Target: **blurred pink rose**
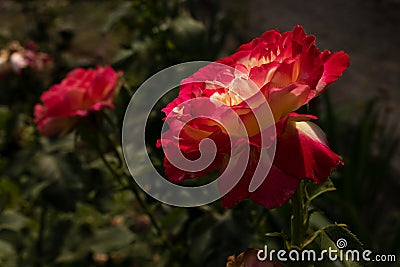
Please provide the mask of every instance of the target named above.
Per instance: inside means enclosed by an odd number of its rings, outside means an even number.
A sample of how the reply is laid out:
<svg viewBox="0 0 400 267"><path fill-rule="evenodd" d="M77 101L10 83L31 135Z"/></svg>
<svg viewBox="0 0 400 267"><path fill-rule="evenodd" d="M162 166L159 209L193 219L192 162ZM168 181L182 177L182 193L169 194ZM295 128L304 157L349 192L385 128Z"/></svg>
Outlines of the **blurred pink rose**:
<svg viewBox="0 0 400 267"><path fill-rule="evenodd" d="M113 102L114 94L120 74L108 66L92 69L87 69L79 68L69 72L64 80L59 84L54 85L47 91L42 94L41 99L44 104L36 104L34 110L35 122L39 131L42 135L49 136L67 132L72 128L80 117L87 116L90 112L100 110L106 108L114 108Z"/></svg>

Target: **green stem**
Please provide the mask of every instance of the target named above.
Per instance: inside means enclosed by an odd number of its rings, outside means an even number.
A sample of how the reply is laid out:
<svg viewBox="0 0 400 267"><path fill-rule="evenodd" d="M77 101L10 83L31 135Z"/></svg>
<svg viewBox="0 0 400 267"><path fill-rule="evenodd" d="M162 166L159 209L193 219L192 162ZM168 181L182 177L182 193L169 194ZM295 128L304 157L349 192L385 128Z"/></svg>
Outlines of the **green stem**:
<svg viewBox="0 0 400 267"><path fill-rule="evenodd" d="M123 188L124 186L123 181L121 179L120 174L119 176L116 172L104 156L102 152L98 146L96 149L98 153L100 158L108 170L111 174L118 182Z"/></svg>
<svg viewBox="0 0 400 267"><path fill-rule="evenodd" d="M99 126L97 125L99 124L96 119L94 119L94 123L96 128L103 138L105 139L112 151L116 157L118 161L118 167L121 168L122 168L123 162L122 158L116 147L114 143L106 132ZM116 128L118 127L113 121L111 117L104 111L100 111L102 117L109 123L111 127Z"/></svg>
<svg viewBox="0 0 400 267"><path fill-rule="evenodd" d="M126 80L125 78L122 82L122 88L123 88L127 91L130 96L133 96L134 92L129 84Z"/></svg>
<svg viewBox="0 0 400 267"><path fill-rule="evenodd" d="M157 221L141 196L135 185L131 183L130 182L128 188L132 191L136 198L137 202L141 208L149 218L156 233L161 239L168 247L171 247L167 238L164 234L159 225ZM103 153L99 153L102 160L105 165L109 171L118 181L121 185L123 185L122 181L120 177L114 170L102 154ZM127 176L124 173L123 176Z"/></svg>
<svg viewBox="0 0 400 267"><path fill-rule="evenodd" d="M118 182L122 187L126 186L121 178L121 176L127 177L128 183L128 187L133 193L139 205L149 218L154 228L156 233L167 246L171 247L167 238L162 231L157 221L151 212L148 208L145 202L142 198L139 192L134 184L132 183L127 175L123 174L119 175L110 164L104 156L100 148L97 144L96 149L100 158L108 170L111 174ZM120 166L118 167L122 168L122 160L118 152L115 148L113 143L109 137L103 132L99 128L99 131L109 144L112 148L115 155L118 159ZM96 143L99 144L99 142Z"/></svg>
<svg viewBox="0 0 400 267"><path fill-rule="evenodd" d="M44 203L41 210L40 217L40 224L39 228L38 239L36 245L36 251L38 256L35 267L36 266L39 267L43 266L43 250L44 236L46 225L46 220L48 209L47 210L47 205Z"/></svg>
<svg viewBox="0 0 400 267"><path fill-rule="evenodd" d="M289 249L293 249L302 250L306 244L305 245L307 235L308 225L309 225L308 220L308 203L306 199L305 182L301 181L297 190L292 199L292 207L291 230L291 240ZM313 266L312 264L299 262L293 262L288 266L298 267Z"/></svg>
<svg viewBox="0 0 400 267"><path fill-rule="evenodd" d="M161 228L153 215L148 208L141 196L135 185L131 185L130 188L134 194L139 204L149 218L153 226L156 231L157 235L169 246L170 245L167 238L166 237L162 231Z"/></svg>
<svg viewBox="0 0 400 267"><path fill-rule="evenodd" d="M299 186L295 194L292 199L292 207L291 230L291 244L290 242L291 249L297 249L301 250L303 248L304 240L305 240L308 226L307 224L308 212L307 207L305 201L305 188L303 180Z"/></svg>

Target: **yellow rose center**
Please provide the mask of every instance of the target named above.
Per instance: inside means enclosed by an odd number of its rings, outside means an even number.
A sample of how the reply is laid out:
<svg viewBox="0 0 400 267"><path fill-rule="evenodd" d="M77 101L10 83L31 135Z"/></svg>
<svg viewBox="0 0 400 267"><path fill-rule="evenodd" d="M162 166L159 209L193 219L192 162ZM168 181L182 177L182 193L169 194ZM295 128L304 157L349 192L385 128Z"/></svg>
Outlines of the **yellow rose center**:
<svg viewBox="0 0 400 267"><path fill-rule="evenodd" d="M223 104L224 105L228 106L232 106L240 104L243 100L235 93L231 91L226 91L228 92L222 93L221 94L218 92L214 93L210 98L211 101L216 104L219 105Z"/></svg>

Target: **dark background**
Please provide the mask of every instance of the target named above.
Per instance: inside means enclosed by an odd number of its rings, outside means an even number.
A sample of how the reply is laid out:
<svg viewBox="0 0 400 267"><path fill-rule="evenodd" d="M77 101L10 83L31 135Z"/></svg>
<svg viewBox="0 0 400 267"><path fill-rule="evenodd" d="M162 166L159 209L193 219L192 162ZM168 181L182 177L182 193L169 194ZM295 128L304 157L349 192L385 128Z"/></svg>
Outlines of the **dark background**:
<svg viewBox="0 0 400 267"><path fill-rule="evenodd" d="M318 123L326 133L332 149L344 158L345 165L331 175L337 191L325 194L314 203L318 214L314 224L345 223L367 248L381 254L396 254L400 259L400 152L396 149L399 141L400 93L400 58L398 50L400 46L400 0L272 1L253 0L217 1L92 1L54 0L18 1L2 0L0 4L0 50L13 40L37 42L40 50L52 55L54 66L44 77L29 72L0 79L0 100L0 266L224 266L227 256L239 253L249 247L260 248L266 243L276 247L282 246L282 240L265 238L265 233L289 229L289 206L268 211L246 200L233 210L225 211L218 202L202 208L182 209L165 206L140 193L175 249L169 248L155 232L148 216L132 193L113 189L115 182L90 148L83 146L77 151L71 135L48 140L38 135L32 120L32 106L39 101L40 94L59 81L73 68L109 64L124 71L127 82L133 91L147 78L159 70L177 63L193 60L214 60L234 52L237 47L271 29L288 31L298 24L317 37L317 45L321 50L344 51L350 55L350 66L339 80L330 86L326 93L311 103L309 112L319 116ZM162 162L162 152L153 147L159 133L148 133L149 152L156 163ZM119 123L130 95L123 91L119 96L119 109L110 115ZM155 111L149 123L151 129L160 129L162 113ZM112 149L105 147L104 153L112 158ZM111 137L119 145L119 135L114 133ZM6 101L3 95L15 96Z"/></svg>

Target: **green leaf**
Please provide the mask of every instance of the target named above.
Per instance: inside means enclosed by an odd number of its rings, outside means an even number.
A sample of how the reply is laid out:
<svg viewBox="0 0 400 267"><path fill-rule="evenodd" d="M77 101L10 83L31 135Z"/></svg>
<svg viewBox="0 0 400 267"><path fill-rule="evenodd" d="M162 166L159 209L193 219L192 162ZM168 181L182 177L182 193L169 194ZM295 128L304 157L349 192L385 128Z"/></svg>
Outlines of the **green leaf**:
<svg viewBox="0 0 400 267"><path fill-rule="evenodd" d="M13 246L8 242L1 240L0 241L0 266L3 267L10 267L17 266L17 254Z"/></svg>
<svg viewBox="0 0 400 267"><path fill-rule="evenodd" d="M11 256L15 256L16 254L15 250L11 244L5 241L1 240L0 241L0 259L2 259L7 258Z"/></svg>
<svg viewBox="0 0 400 267"><path fill-rule="evenodd" d="M205 27L203 23L192 18L188 16L180 16L175 19L171 24L171 37L175 45L180 49L192 50L197 48L200 44L204 42L205 31Z"/></svg>
<svg viewBox="0 0 400 267"><path fill-rule="evenodd" d="M6 207L14 207L18 205L21 200L20 198L21 196L20 189L17 184L13 181L9 179L6 179L0 178L0 212Z"/></svg>
<svg viewBox="0 0 400 267"><path fill-rule="evenodd" d="M133 2L123 2L119 5L118 5L116 9L112 11L106 23L102 29L102 33L104 34L106 33L117 23L125 16L131 11L131 7L133 6Z"/></svg>
<svg viewBox="0 0 400 267"><path fill-rule="evenodd" d="M89 229L85 226L80 227L75 227L71 229L64 243L64 246L61 252L58 256L55 261L61 263L72 262L84 258L90 253L109 253L123 250L132 246L132 242L136 239L136 235L127 228L122 226L118 227L110 227L98 229Z"/></svg>
<svg viewBox="0 0 400 267"><path fill-rule="evenodd" d="M330 220L328 218L325 213L318 211L314 211L316 212L309 213L310 217L309 223L313 230L314 229L322 229L328 225L331 225L333 222Z"/></svg>
<svg viewBox="0 0 400 267"><path fill-rule="evenodd" d="M134 50L132 49L123 49L119 50L113 60L113 63L116 64L121 64L121 62L124 62L128 60L132 60L132 59L134 55Z"/></svg>
<svg viewBox="0 0 400 267"><path fill-rule="evenodd" d="M326 227L328 228L324 229L325 233L333 240L337 241L338 239L342 238L346 239L347 243L347 244L346 248L351 249L363 250L363 245L359 239L346 227L342 225L333 225L335 226Z"/></svg>
<svg viewBox="0 0 400 267"><path fill-rule="evenodd" d="M127 246L134 240L134 235L128 228L124 227L112 227L114 228L101 229L96 231L93 238L88 241L89 246L92 251L98 253L105 253L122 248L122 247Z"/></svg>
<svg viewBox="0 0 400 267"><path fill-rule="evenodd" d="M192 261L201 264L205 262L210 253L210 246L213 241L212 230L211 226L215 225L216 221L214 218L207 216L203 216L198 219L192 223L188 233L189 237L188 243L189 245L189 254ZM201 233L201 235L198 234Z"/></svg>
<svg viewBox="0 0 400 267"><path fill-rule="evenodd" d="M188 218L187 209L181 208L173 208L163 219L161 223L163 224L161 225L163 229L168 229L169 233L173 235L175 235L179 234Z"/></svg>
<svg viewBox="0 0 400 267"><path fill-rule="evenodd" d="M332 225L323 229L320 233L320 248L327 250L331 249L332 250L343 251L342 265L348 267L356 267L363 266L362 256L362 252L364 251L362 244L355 235L348 230L348 228L343 225ZM348 259L346 258L345 253L349 250L357 250L359 253L359 260L355 259L356 260ZM339 258L340 253L338 251L338 260L334 263L339 263L340 256Z"/></svg>
<svg viewBox="0 0 400 267"><path fill-rule="evenodd" d="M5 107L4 106L0 106L0 129L5 129L8 121L11 116L11 114L9 110Z"/></svg>
<svg viewBox="0 0 400 267"><path fill-rule="evenodd" d="M190 226L188 248L190 259L197 264L193 266L209 267L214 266L224 266L227 257L235 253L239 249L243 250L248 247L254 246L254 229L238 214L236 214L236 210L226 212L223 216L218 217L202 216Z"/></svg>
<svg viewBox="0 0 400 267"><path fill-rule="evenodd" d="M6 229L16 231L16 232L22 229L26 224L28 220L29 219L19 213L14 211L4 211L0 216L0 229Z"/></svg>
<svg viewBox="0 0 400 267"><path fill-rule="evenodd" d="M287 235L283 232L271 232L264 234L268 237L281 237L286 240L287 239Z"/></svg>
<svg viewBox="0 0 400 267"><path fill-rule="evenodd" d="M38 199L44 189L48 187L51 183L50 181L43 181L32 185L27 194L30 198L30 199L34 200Z"/></svg>
<svg viewBox="0 0 400 267"><path fill-rule="evenodd" d="M326 192L332 191L336 190L336 189L331 179L329 178L327 178L323 183L317 184L316 184L312 182L307 183L306 188L307 200L310 201L311 201L320 195Z"/></svg>
<svg viewBox="0 0 400 267"><path fill-rule="evenodd" d="M88 224L92 225L97 226L103 222L103 216L94 206L87 204L82 203L78 203L77 205L77 209L75 214L76 218L76 222L82 224Z"/></svg>
<svg viewBox="0 0 400 267"><path fill-rule="evenodd" d="M34 163L31 166L33 175L44 182L48 182L48 185L44 184L38 188L34 188L36 192L39 190L40 194L44 201L56 208L63 211L71 211L75 210L77 202L82 199L83 182L84 172L75 154L71 153L63 154L55 154L55 155L43 153L37 153Z"/></svg>

